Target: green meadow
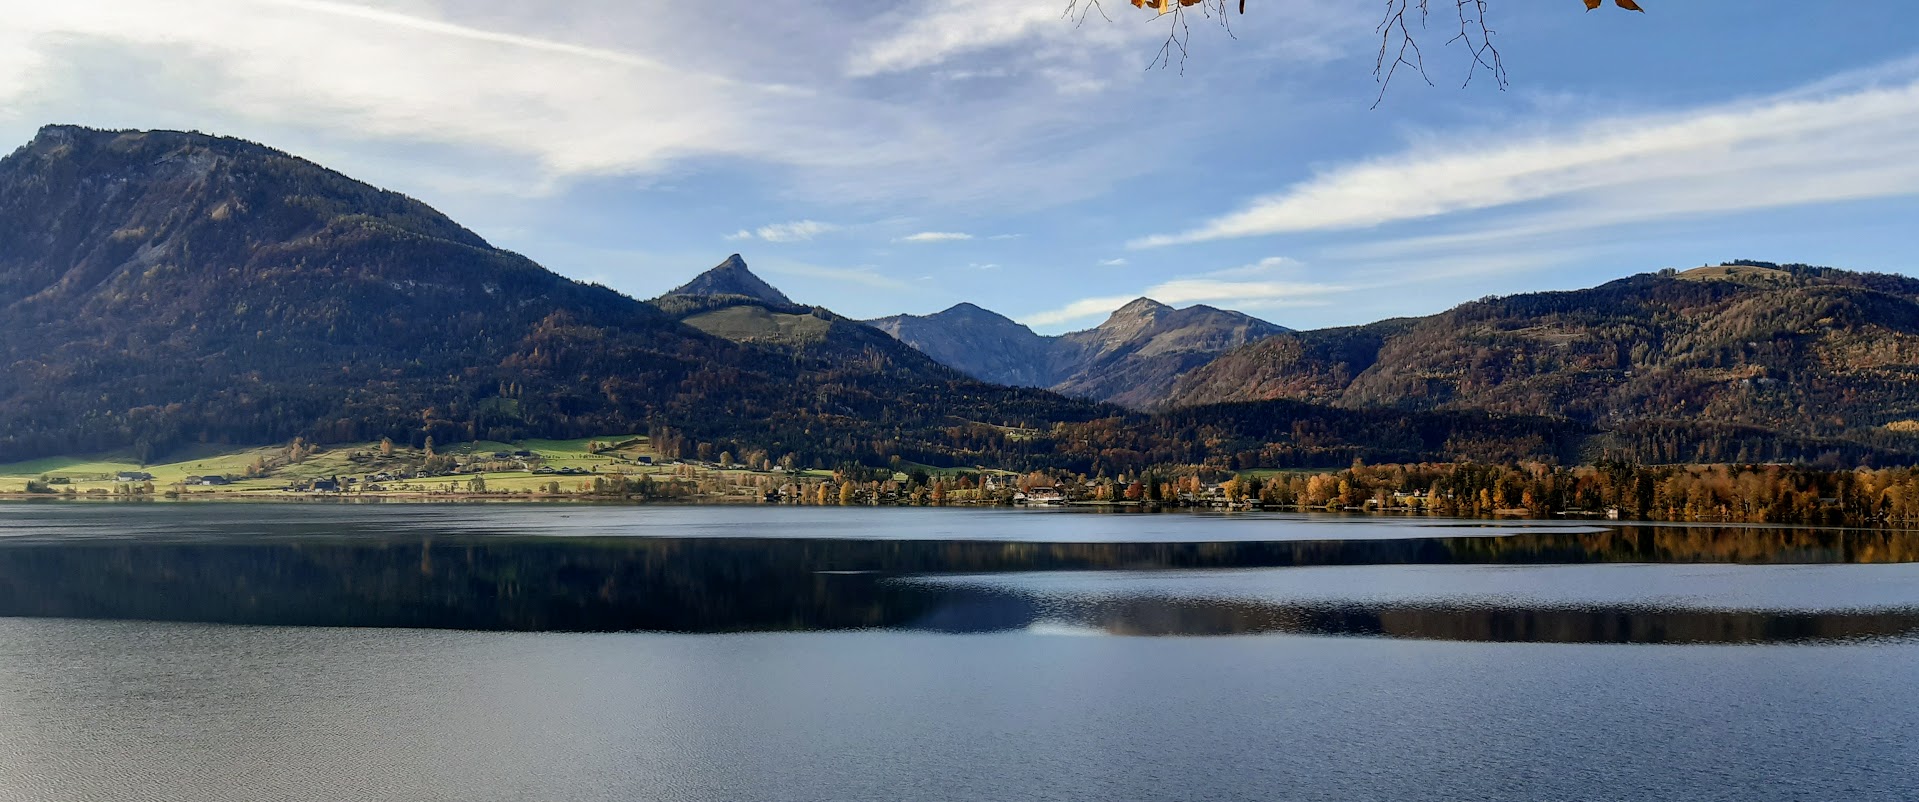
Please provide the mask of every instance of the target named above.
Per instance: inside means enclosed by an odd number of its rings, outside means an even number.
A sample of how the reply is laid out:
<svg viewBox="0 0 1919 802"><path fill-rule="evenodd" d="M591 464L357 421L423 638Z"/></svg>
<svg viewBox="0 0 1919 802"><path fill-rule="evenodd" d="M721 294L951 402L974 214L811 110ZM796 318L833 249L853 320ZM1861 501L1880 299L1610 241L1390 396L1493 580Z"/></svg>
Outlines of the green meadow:
<svg viewBox="0 0 1919 802"><path fill-rule="evenodd" d="M75 493L97 495L117 490L116 475L124 471L150 473L156 494L173 491L189 494L240 494L278 492L288 484L332 477L359 477L402 470L415 471L427 456L423 450L397 446L384 455L378 442L333 445L290 461L288 444L215 451L144 465L127 454L110 454L51 457L0 465L0 493L24 493L29 481L47 479L56 494L72 488ZM460 460L489 459L495 452L531 451L529 460L548 468L635 474L670 472L672 467L642 465L641 458L659 459L644 436L627 434L565 440L532 439L515 442L481 441L448 444L434 451ZM485 480L488 491L538 490L555 481L570 492L592 477L534 474L527 470L486 471ZM472 475L455 475L402 480L390 488L428 492L465 491ZM234 483L223 486L181 486L189 477L224 476ZM267 475L248 479L248 472L264 464ZM596 442L604 447L597 452L588 447Z"/></svg>

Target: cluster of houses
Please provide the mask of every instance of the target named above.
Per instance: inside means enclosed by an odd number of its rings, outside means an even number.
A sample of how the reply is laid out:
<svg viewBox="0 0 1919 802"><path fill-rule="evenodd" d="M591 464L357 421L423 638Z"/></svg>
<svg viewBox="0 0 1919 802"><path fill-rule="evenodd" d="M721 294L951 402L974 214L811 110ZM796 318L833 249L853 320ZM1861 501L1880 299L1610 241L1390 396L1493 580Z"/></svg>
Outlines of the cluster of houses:
<svg viewBox="0 0 1919 802"><path fill-rule="evenodd" d="M1062 505L1067 503L1068 499L1064 491L1056 486L1033 486L1015 494L1013 501L1017 504L1036 505L1041 506Z"/></svg>

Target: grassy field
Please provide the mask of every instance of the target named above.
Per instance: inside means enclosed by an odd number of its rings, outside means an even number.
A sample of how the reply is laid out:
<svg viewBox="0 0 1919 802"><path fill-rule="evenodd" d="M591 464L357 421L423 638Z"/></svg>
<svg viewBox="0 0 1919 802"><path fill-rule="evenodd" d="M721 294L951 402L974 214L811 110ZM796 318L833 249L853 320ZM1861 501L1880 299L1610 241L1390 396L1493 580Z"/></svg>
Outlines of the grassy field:
<svg viewBox="0 0 1919 802"><path fill-rule="evenodd" d="M123 471L150 473L153 494L211 498L283 495L285 488L327 478L364 478L382 473L416 473L426 458L424 451L401 446L384 455L378 442L334 445L290 461L288 445L241 448L224 451L208 448L204 452L144 466L128 456L114 454L47 458L0 465L0 493L25 493L29 481L49 479L54 494L113 495L147 483L117 483L115 475ZM483 475L486 493L542 493L556 482L563 493L574 493L590 486L595 474L678 476L690 470L696 476L732 480L725 484L750 486L769 476L783 481L786 474L755 472L740 468L720 470L669 462L659 455L644 436L628 434L566 440L531 439L515 442L479 441L449 444L436 448L436 454L448 456L463 464L473 460L490 464ZM448 475L379 482L385 493L434 495L471 492L472 472ZM893 478L904 482L909 471L921 470L932 476L947 477L978 470L941 468L906 461ZM232 484L217 486L183 484L189 477L225 476ZM799 479L831 479L833 471L810 469L799 472ZM577 475L534 474L532 467L579 471ZM495 458L500 451L511 455L520 451L531 452L529 457ZM266 475L249 478L258 466L266 467Z"/></svg>
<svg viewBox="0 0 1919 802"><path fill-rule="evenodd" d="M114 476L123 470L150 473L156 494L172 491L188 494L253 494L278 491L292 483L330 477L359 477L392 471L416 469L426 455L419 450L396 446L391 455L382 455L378 443L335 445L288 464L286 446L256 447L209 453L144 466L129 456L117 454L53 457L0 465L0 493L23 493L29 481L45 478L66 481L51 486L56 493L71 487L78 494L113 493L119 488ZM659 459L644 436L628 434L569 440L529 440L513 443L483 441L449 444L435 451L459 459L485 458L495 452L530 451L544 467L608 473L669 473L673 467L640 465L639 458ZM557 480L569 492L591 477L532 474L526 470L487 472L488 491L535 490ZM399 483L426 492L464 489L471 475L409 479ZM179 486L190 476L226 476L235 482L224 486ZM263 462L269 467L268 476L246 479L249 468ZM587 447L593 442L619 447L596 452Z"/></svg>
<svg viewBox="0 0 1919 802"><path fill-rule="evenodd" d="M742 305L717 310L687 318L684 322L709 334L735 341L757 340L790 343L812 343L824 340L832 325L829 321L809 315L774 313L758 306Z"/></svg>

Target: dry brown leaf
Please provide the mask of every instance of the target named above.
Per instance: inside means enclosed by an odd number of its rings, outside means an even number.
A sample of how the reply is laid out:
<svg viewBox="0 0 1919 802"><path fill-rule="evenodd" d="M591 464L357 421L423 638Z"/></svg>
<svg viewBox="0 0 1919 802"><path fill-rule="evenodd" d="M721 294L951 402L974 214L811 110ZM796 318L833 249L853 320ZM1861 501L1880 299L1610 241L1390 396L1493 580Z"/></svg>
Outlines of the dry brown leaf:
<svg viewBox="0 0 1919 802"><path fill-rule="evenodd" d="M1619 7L1628 10L1644 13L1644 11L1635 0L1615 0L1615 4ZM1588 2L1589 8L1595 4Z"/></svg>
<svg viewBox="0 0 1919 802"><path fill-rule="evenodd" d="M1137 7L1154 9L1161 14L1165 14L1175 10L1175 3L1181 7L1197 5L1207 0L1131 0L1132 4Z"/></svg>
<svg viewBox="0 0 1919 802"><path fill-rule="evenodd" d="M1602 4L1603 0L1585 0L1586 8L1590 11L1598 8ZM1139 5L1139 0L1135 0L1135 5Z"/></svg>

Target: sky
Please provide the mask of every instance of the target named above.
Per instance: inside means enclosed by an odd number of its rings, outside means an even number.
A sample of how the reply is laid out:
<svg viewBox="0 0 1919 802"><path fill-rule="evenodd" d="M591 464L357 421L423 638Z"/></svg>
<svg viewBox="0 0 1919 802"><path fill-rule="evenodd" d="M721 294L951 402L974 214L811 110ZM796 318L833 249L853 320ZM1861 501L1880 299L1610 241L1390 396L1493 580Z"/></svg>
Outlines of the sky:
<svg viewBox="0 0 1919 802"><path fill-rule="evenodd" d="M856 317L931 313L964 301L996 310L1047 334L1090 327L1134 297L1236 309L1294 329L1433 313L1485 295L1583 287L1641 272L1745 258L1919 274L1919 51L1899 2L1753 3L1748 0L1642 0L1644 15L1567 0L1490 0L1489 17L1510 82L1500 89L1452 39L1459 20L1436 15L1416 33L1430 82L1403 71L1383 91L1374 76L1380 3L1357 0L1252 0L1226 21L1189 14L1186 56L1155 66L1171 21L1114 0L1085 15L1066 14L1070 0L789 0L694 2L589 0L0 0L0 142L26 143L43 123L204 131L256 140L429 203L487 239L564 274L647 299L736 253L790 297Z"/></svg>

